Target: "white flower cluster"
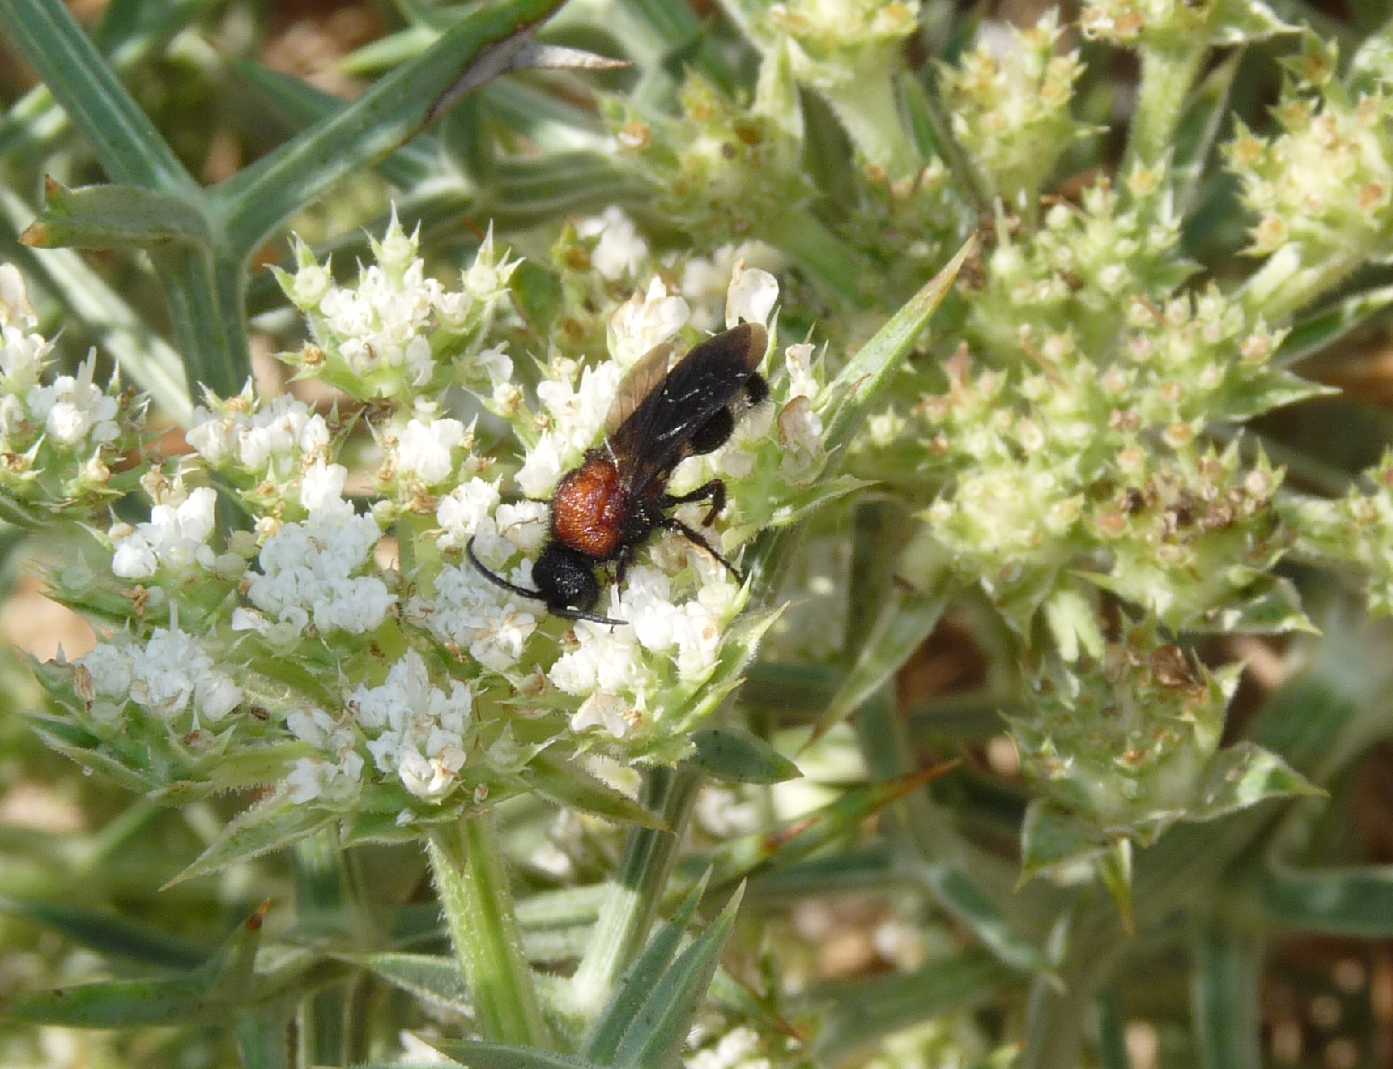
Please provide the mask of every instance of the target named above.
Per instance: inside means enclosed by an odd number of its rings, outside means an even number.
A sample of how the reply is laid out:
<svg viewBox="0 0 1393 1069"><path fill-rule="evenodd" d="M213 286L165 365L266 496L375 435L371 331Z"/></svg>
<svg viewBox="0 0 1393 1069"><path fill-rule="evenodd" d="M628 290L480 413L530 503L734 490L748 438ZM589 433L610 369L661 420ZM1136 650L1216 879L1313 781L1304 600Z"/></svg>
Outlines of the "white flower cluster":
<svg viewBox="0 0 1393 1069"><path fill-rule="evenodd" d="M760 1045L759 1035L748 1026L738 1026L725 1033L712 1045L698 1051L684 1060L685 1069L772 1069L772 1063L768 1058L757 1056Z"/></svg>
<svg viewBox="0 0 1393 1069"><path fill-rule="evenodd" d="M196 727L200 718L211 723L219 722L242 702L243 693L230 676L217 668L214 658L173 620L169 628L156 628L145 645L125 641L101 642L77 663L81 671L78 678L78 692L89 701L93 717L110 722L118 715L130 700L167 722L191 711Z"/></svg>
<svg viewBox="0 0 1393 1069"><path fill-rule="evenodd" d="M451 453L464 443L467 430L461 421L449 418L435 419L433 411L423 411L419 413L426 418L412 418L397 437L395 444L395 475L411 477L426 486L432 486L446 480L455 471Z"/></svg>
<svg viewBox="0 0 1393 1069"><path fill-rule="evenodd" d="M257 630L281 640L301 636L310 620L321 633L337 629L360 634L377 628L396 600L379 577L356 575L368 562L381 534L372 515L358 514L341 497L347 471L340 465L326 465L321 461L305 475L301 502L310 514L303 522L284 525L267 540L259 556L261 571L251 576L246 593L260 613L240 608L232 623L239 629Z"/></svg>
<svg viewBox="0 0 1393 1069"><path fill-rule="evenodd" d="M49 386L36 386L29 391L28 404L30 414L34 421L44 426L46 433L59 442L74 449L79 449L87 444L100 445L114 440L120 434L117 422L118 404L116 399L94 384L95 354L94 350L80 366L77 376L59 376Z"/></svg>
<svg viewBox="0 0 1393 1069"><path fill-rule="evenodd" d="M22 278L13 265L0 263L0 455L0 489L16 502L39 501L47 513L70 510L89 518L91 507L110 497L108 462L143 415L143 402L120 408L118 375L104 388L95 384L96 356L92 350L73 375L58 375L46 384L43 380L53 344L37 332L38 321Z"/></svg>
<svg viewBox="0 0 1393 1069"><path fill-rule="evenodd" d="M136 580L152 578L161 567L175 574L187 572L196 564L206 568L214 566L216 556L207 542L215 524L216 491L207 487L199 487L186 494L179 485L176 490L152 508L150 520L133 527L124 523L115 524L108 532L114 546L112 570L117 577Z"/></svg>
<svg viewBox="0 0 1393 1069"><path fill-rule="evenodd" d="M269 475L283 479L295 473L302 463L324 455L330 443L330 432L324 417L314 412L303 402L287 394L265 401L257 401L249 382L242 394L225 402L213 400L213 409L201 406L195 410L194 424L186 433L186 441L213 467L237 466L257 477Z"/></svg>
<svg viewBox="0 0 1393 1069"><path fill-rule="evenodd" d="M321 799L327 802L342 802L354 797L359 787L365 762L356 749L358 736L349 724L338 721L319 708L294 711L286 717L286 725L295 737L323 751L326 756L299 757L285 780L289 800L297 805Z"/></svg>
<svg viewBox="0 0 1393 1069"><path fill-rule="evenodd" d="M409 792L422 799L437 800L449 792L467 759L467 745L471 736L473 695L467 684L453 679L448 692L432 685L423 657L412 649L392 666L384 683L376 687L359 686L350 699L349 706L369 740L367 746L379 771L397 776Z"/></svg>
<svg viewBox="0 0 1393 1069"><path fill-rule="evenodd" d="M327 265L319 265L306 245L297 244L297 273L277 272L283 289L299 309L307 315L316 344L294 358L310 367L327 358L348 375L332 377L336 384L359 396L403 394L427 385L437 370L432 341L438 333L466 335L482 324L496 304L506 296L509 279L518 262L495 253L491 231L479 250L474 263L463 273L461 290L447 291L438 280L425 277L417 233L407 236L394 216L382 242L372 242L376 263L363 269L353 286L334 285Z"/></svg>
<svg viewBox="0 0 1393 1069"><path fill-rule="evenodd" d="M468 651L469 656L487 668L497 672L505 672L521 658L525 646L538 624L537 616L527 603L489 583L471 566L446 566L436 578L432 598L414 597L406 607L408 617L423 624L446 646ZM512 578L523 585L530 583L530 563L518 569Z"/></svg>
<svg viewBox="0 0 1393 1069"><path fill-rule="evenodd" d="M0 292L0 390L0 439L10 444L31 427L40 429L52 440L75 451L112 442L119 434L117 399L93 384L95 352L80 364L76 376L62 375L46 386L38 383L52 343L32 331L38 322L29 309L21 280L16 287L13 265L0 265L0 289L11 287L9 300Z"/></svg>
<svg viewBox="0 0 1393 1069"><path fill-rule="evenodd" d="M35 385L53 344L36 332L38 320L28 298L23 278L12 264L0 264L0 372L7 397L23 395Z"/></svg>

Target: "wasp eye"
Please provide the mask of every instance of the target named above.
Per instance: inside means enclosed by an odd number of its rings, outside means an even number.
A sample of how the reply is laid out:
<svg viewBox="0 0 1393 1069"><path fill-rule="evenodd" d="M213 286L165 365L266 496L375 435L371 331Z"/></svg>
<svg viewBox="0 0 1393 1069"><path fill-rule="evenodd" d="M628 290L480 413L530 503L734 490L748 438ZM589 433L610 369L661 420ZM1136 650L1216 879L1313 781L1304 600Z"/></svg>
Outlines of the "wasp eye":
<svg viewBox="0 0 1393 1069"><path fill-rule="evenodd" d="M593 560L559 543L554 542L547 546L534 564L532 574L534 582L545 598L548 609L554 612L565 609L589 612L598 600L600 588L594 572Z"/></svg>

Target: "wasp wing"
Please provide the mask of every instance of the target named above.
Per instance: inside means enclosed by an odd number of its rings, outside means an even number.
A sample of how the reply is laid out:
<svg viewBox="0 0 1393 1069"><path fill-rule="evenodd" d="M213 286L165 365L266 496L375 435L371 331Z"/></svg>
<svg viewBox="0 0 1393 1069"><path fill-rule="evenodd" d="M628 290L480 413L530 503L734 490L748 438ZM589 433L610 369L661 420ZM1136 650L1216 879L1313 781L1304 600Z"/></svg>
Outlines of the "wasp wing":
<svg viewBox="0 0 1393 1069"><path fill-rule="evenodd" d="M608 446L618 465L626 491L638 495L658 477L670 471L685 455L689 441L715 414L734 399L762 359L767 347L767 332L760 324L744 323L700 343L668 369L671 352L661 353L662 345L645 356L633 369L623 385L610 412Z"/></svg>

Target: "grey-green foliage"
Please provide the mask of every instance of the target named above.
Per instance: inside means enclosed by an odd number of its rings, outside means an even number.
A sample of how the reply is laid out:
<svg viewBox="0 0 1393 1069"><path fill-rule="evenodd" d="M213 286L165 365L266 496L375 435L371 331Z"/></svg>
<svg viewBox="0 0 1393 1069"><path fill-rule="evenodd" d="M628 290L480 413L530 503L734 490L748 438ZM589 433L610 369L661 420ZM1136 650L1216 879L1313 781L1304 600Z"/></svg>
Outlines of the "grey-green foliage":
<svg viewBox="0 0 1393 1069"><path fill-rule="evenodd" d="M245 314L285 307L269 272L253 279L248 264L294 215L359 180L372 207L299 218L324 231L275 277L325 339L303 285L381 248L382 180L433 262L465 262L484 225L527 258L498 281L507 303L434 335L440 383L487 387L448 361L498 328L541 361L595 359L619 292L657 273L687 294L741 256L780 275L780 343L817 339L818 424L829 454L744 556L756 599L703 692L684 698L680 724L694 726L737 693L731 726L700 732L690 764L685 735L645 750L646 794L636 803L586 772L582 754L532 753L525 777L480 783L436 827L400 829L400 790L351 815L273 803L237 813L220 792L269 782L300 751L287 742L188 763L181 739L126 746L85 730L82 692L57 667L43 673L67 704L30 720L50 748L186 814L175 863L157 861L129 832L72 833L60 857L42 837L7 836L6 912L141 974L6 1000L2 1020L96 1028L159 1024L200 1036L208 1063L230 1042L247 1065L388 1064L405 1025L462 1065L542 1069L680 1065L693 1035L708 1065L920 1065L951 1056L993 1065L1019 1042L1023 1066L1117 1064L1117 1019L1141 985L1190 987L1187 1052L1207 1066L1256 1064L1263 949L1290 931L1385 939L1393 926L1393 880L1316 825L1346 813L1348 767L1385 733L1379 623L1393 605L1393 460L1321 483L1322 461L1236 427L1328 392L1291 369L1382 324L1393 213L1387 26L1343 47L1253 0L1155 4L1093 0L1070 28L1053 11L1031 28L985 25L974 48L945 6L911 0L727 0L705 21L677 0L511 0L470 8L400 2L401 26L344 64L379 79L352 105L241 58L219 57L214 74L256 95L293 134L230 178L203 189L118 79L213 23L215 3L113 4L89 37L55 0L0 0L0 26L44 80L0 121L11 186L100 167L111 185L48 185L42 207L5 197L7 251L162 410L187 423L194 403L175 370L234 406L250 367ZM5 424L5 522L29 530L96 519L135 485L132 470L111 472L140 432L129 408L98 461L38 425ZM890 975L807 985L813 950L787 917L851 889L893 903L898 945L921 946ZM947 616L988 662L979 693L900 710L893 685ZM1125 92L1062 43L1066 29L1138 55L1141 77L1119 157L1088 98ZM1024 778L989 784L977 770L929 791L923 758L1006 731L1015 739ZM633 61L628 74L522 76L529 33L555 13L539 39L600 47ZM262 881L294 889L295 904L216 949L209 874L231 867L228 897L248 913ZM135 299L61 246L145 257L166 300L169 344ZM1237 646L1287 635L1286 674L1233 731ZM646 245L638 269L600 278L606 234L575 219L619 204ZM100 583L74 588L72 567L54 573L55 591L99 622L146 627ZM104 908L150 895L174 876L182 939ZM1249 227L1245 245L1186 240L1216 203ZM404 502L395 534L426 575L434 532ZM331 704L329 661L277 682ZM407 387L343 374L325 379L366 403ZM1233 112L1265 79L1282 84L1274 112ZM261 492L251 472L222 473L228 501ZM781 820L798 770L819 792ZM699 775L730 814L726 824L697 804ZM446 116L435 105L461 80L475 88ZM286 358L304 376L325 356L309 347ZM212 619L237 589L231 581L199 607ZM588 815L563 834L550 825L557 808ZM563 844L560 878L536 861ZM297 1019L299 1050L271 1041ZM521 386L547 377L517 358Z"/></svg>

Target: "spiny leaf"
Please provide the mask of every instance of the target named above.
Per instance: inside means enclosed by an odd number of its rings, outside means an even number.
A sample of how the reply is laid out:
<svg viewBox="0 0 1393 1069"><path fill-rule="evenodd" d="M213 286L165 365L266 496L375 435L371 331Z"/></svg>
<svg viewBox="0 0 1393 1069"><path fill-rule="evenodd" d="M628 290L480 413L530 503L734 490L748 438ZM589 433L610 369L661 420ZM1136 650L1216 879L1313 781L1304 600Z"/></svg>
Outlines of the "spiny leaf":
<svg viewBox="0 0 1393 1069"><path fill-rule="evenodd" d="M336 954L336 958L365 968L387 982L441 1009L469 1016L473 1015L473 1005L457 960L449 956L392 952L359 954Z"/></svg>
<svg viewBox="0 0 1393 1069"><path fill-rule="evenodd" d="M206 246L212 239L206 222L198 210L182 197L132 186L108 184L69 189L50 177L45 180L46 204L38 219L25 230L19 240L30 247L117 250L133 247L147 248L177 241Z"/></svg>
<svg viewBox="0 0 1393 1069"><path fill-rule="evenodd" d="M665 1069L676 1066L693 1018L710 983L725 944L731 932L743 893L743 887L735 893L715 922L684 951L656 985L627 1030L613 1062L618 1069Z"/></svg>
<svg viewBox="0 0 1393 1069"><path fill-rule="evenodd" d="M824 416L827 429L824 440L828 451L844 448L863 421L880 403L892 376L915 346L932 316L950 291L965 261L976 249L975 235L967 241L949 263L890 318L841 370L827 389L832 402Z"/></svg>
<svg viewBox="0 0 1393 1069"><path fill-rule="evenodd" d="M193 971L171 978L100 982L12 997L0 1012L0 1020L85 1028L128 1028L138 1025L184 1025L195 1022L226 1023L229 1007L246 1001L252 978L251 969L260 940L261 922L267 908L265 904L235 932L213 958Z"/></svg>
<svg viewBox="0 0 1393 1069"><path fill-rule="evenodd" d="M696 752L691 759L693 764L715 778L742 783L772 784L797 778L803 775L798 767L763 740L745 731L729 727L704 729L693 734L692 739Z"/></svg>
<svg viewBox="0 0 1393 1069"><path fill-rule="evenodd" d="M669 967L706 888L709 872L689 894L670 920L655 933L644 950L623 975L609 1003L597 1019L582 1050L587 1057L606 1063L612 1060L639 1010Z"/></svg>
<svg viewBox="0 0 1393 1069"><path fill-rule="evenodd" d="M433 1039L429 1041L431 1047L469 1069L604 1069L603 1066L576 1056L551 1053L500 1044L483 1042Z"/></svg>
<svg viewBox="0 0 1393 1069"><path fill-rule="evenodd" d="M107 955L117 956L158 966L182 969L194 968L209 958L208 950L181 939L113 915L81 907L46 901L26 901L0 897L0 912L45 926L80 944Z"/></svg>
<svg viewBox="0 0 1393 1069"><path fill-rule="evenodd" d="M571 762L544 752L536 757L520 775L537 791L559 803L618 823L634 824L659 830L665 830L660 816L650 812L634 800L609 786Z"/></svg>
<svg viewBox="0 0 1393 1069"><path fill-rule="evenodd" d="M332 823L335 815L311 807L290 805L283 798L274 798L241 814L228 824L219 836L194 862L165 884L166 888L187 880L212 874L238 862L250 860L286 846Z"/></svg>

